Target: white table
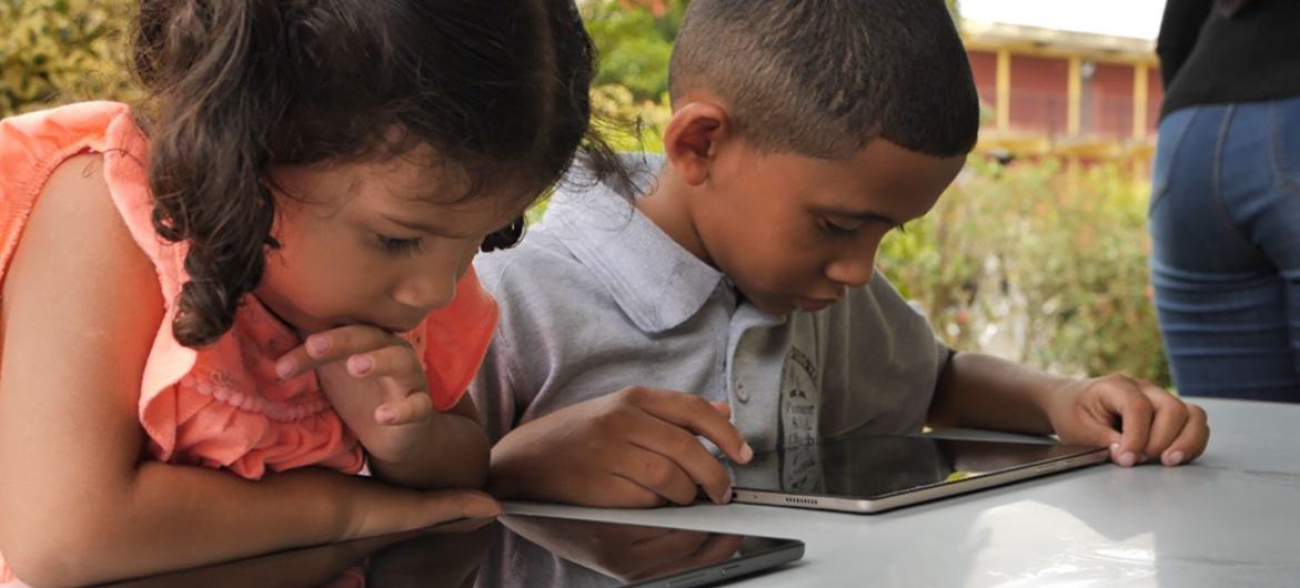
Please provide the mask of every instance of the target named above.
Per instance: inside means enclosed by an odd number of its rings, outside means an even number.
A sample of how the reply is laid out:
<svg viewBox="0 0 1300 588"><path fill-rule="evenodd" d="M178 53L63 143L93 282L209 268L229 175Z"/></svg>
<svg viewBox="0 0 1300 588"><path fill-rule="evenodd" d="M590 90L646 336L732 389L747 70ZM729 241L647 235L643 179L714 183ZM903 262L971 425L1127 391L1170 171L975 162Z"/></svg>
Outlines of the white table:
<svg viewBox="0 0 1300 588"><path fill-rule="evenodd" d="M660 525L736 533L799 538L807 543L807 553L799 564L740 583L746 587L915 586L927 587L1028 586L1300 586L1300 406L1236 401L1193 400L1207 409L1212 434L1208 452L1192 465L1175 468L1145 466L1129 469L1105 465L883 514L867 516L748 505L702 506L648 510L610 510L521 503L508 504L508 512Z"/></svg>

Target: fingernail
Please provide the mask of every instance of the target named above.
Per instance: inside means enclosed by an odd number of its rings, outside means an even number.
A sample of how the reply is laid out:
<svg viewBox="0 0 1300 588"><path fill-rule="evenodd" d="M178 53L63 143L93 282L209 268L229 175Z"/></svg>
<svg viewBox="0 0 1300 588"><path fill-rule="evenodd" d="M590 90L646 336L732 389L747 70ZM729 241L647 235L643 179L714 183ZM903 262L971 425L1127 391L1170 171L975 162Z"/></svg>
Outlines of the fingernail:
<svg viewBox="0 0 1300 588"><path fill-rule="evenodd" d="M397 418L396 412L392 409L385 406L377 409L375 415L378 422L382 424L392 424Z"/></svg>
<svg viewBox="0 0 1300 588"><path fill-rule="evenodd" d="M734 489L730 484L726 489L722 503L722 504L726 504L730 502L734 495Z"/></svg>
<svg viewBox="0 0 1300 588"><path fill-rule="evenodd" d="M499 503L492 501L481 501L466 509L466 516L469 518L490 518L498 516L502 513Z"/></svg>
<svg viewBox="0 0 1300 588"><path fill-rule="evenodd" d="M1131 467L1136 464L1137 457L1133 451L1123 453L1120 457L1119 460L1120 465L1127 467Z"/></svg>
<svg viewBox="0 0 1300 588"><path fill-rule="evenodd" d="M1170 466L1176 466L1182 463L1186 457L1184 453L1180 451L1176 451L1167 455L1165 461L1165 465Z"/></svg>
<svg viewBox="0 0 1300 588"><path fill-rule="evenodd" d="M306 347L309 354L315 357L318 357L328 350L330 346L329 338L321 336L310 336L306 342Z"/></svg>
<svg viewBox="0 0 1300 588"><path fill-rule="evenodd" d="M745 441L740 449L740 459L742 463L747 463L752 460L754 453L752 449L749 444Z"/></svg>
<svg viewBox="0 0 1300 588"><path fill-rule="evenodd" d="M374 367L374 362L371 356L368 355L352 356L349 360L350 367L354 374L359 376L367 373Z"/></svg>
<svg viewBox="0 0 1300 588"><path fill-rule="evenodd" d="M276 374L278 375L281 380L285 380L292 376L296 368L296 364L293 360L289 359L287 360L283 360L277 363L275 367Z"/></svg>

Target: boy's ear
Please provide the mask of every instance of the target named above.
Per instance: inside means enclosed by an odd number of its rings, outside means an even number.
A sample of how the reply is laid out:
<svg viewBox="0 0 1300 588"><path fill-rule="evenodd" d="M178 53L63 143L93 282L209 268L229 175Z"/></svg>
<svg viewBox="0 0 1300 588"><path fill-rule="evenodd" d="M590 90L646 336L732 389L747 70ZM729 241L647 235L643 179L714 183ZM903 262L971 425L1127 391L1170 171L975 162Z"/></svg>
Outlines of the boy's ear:
<svg viewBox="0 0 1300 588"><path fill-rule="evenodd" d="M687 104L676 111L664 134L665 154L679 176L690 185L697 186L705 182L708 178L720 144L726 141L733 133L726 110L714 103L705 101L696 101Z"/></svg>

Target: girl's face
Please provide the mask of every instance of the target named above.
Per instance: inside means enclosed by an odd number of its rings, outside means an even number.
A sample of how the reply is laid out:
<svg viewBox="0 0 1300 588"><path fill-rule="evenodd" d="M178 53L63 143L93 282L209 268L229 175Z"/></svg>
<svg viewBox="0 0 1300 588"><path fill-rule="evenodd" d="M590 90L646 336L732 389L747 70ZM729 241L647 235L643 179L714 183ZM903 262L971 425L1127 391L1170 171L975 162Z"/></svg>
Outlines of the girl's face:
<svg viewBox="0 0 1300 588"><path fill-rule="evenodd" d="M415 163L428 158L398 157L386 161L278 168L272 172L277 186L277 217L273 231L282 248L268 252L264 276L256 294L269 309L304 335L352 324L369 324L395 333L414 329L428 313L452 302L458 279L466 273L484 238L518 218L529 203L516 198L485 194L459 202L464 187L442 168Z"/></svg>

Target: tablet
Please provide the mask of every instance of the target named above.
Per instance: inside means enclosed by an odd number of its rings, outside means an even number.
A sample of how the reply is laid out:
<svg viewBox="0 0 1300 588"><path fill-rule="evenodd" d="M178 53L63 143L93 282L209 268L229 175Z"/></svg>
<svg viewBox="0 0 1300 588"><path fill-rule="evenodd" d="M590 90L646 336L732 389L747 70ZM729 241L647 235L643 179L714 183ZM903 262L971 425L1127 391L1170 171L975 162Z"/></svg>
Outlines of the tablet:
<svg viewBox="0 0 1300 588"><path fill-rule="evenodd" d="M508 514L495 520L467 520L410 533L295 550L113 584L117 588L227 588L233 586L291 588L374 588L418 586L428 588L592 588L637 587L676 588L708 586L767 571L802 558L805 545L798 540L716 533L671 528Z"/></svg>
<svg viewBox="0 0 1300 588"><path fill-rule="evenodd" d="M959 440L925 436L892 436L854 435L818 444L794 447L756 455L747 466L732 465L736 502L871 514L1105 462L1109 457L1109 450L1102 447L1031 443Z"/></svg>

